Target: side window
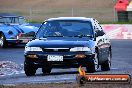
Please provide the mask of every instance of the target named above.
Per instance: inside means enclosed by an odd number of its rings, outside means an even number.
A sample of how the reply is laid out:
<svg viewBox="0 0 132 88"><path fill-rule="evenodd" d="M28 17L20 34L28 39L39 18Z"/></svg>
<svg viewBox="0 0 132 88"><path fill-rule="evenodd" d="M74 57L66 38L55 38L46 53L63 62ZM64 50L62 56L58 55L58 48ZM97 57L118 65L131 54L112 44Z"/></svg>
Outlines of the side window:
<svg viewBox="0 0 132 88"><path fill-rule="evenodd" d="M98 21L95 20L95 25L96 29L101 30L102 30L102 28Z"/></svg>
<svg viewBox="0 0 132 88"><path fill-rule="evenodd" d="M40 38L44 36L44 34L45 26L46 22L42 24L38 30L36 34L36 38Z"/></svg>
<svg viewBox="0 0 132 88"><path fill-rule="evenodd" d="M95 28L96 36L98 37L99 36L103 36L105 33L100 25L98 21L95 20L94 22L95 24Z"/></svg>

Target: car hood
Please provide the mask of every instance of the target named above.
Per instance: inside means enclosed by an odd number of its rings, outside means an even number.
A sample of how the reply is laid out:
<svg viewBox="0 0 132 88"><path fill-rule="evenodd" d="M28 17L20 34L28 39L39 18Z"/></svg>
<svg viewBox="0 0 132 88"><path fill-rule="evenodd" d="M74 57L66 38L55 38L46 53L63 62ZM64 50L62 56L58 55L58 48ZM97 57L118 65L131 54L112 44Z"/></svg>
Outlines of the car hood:
<svg viewBox="0 0 132 88"><path fill-rule="evenodd" d="M66 48L81 47L89 47L90 48L94 46L95 44L96 43L92 40L85 38L66 38L60 39L62 38L59 38L55 39L36 39L31 41L27 43L27 46L31 47L35 47L48 48Z"/></svg>
<svg viewBox="0 0 132 88"><path fill-rule="evenodd" d="M32 31L36 33L38 29L38 27L26 25L9 25L12 27L19 33L27 33L32 32Z"/></svg>

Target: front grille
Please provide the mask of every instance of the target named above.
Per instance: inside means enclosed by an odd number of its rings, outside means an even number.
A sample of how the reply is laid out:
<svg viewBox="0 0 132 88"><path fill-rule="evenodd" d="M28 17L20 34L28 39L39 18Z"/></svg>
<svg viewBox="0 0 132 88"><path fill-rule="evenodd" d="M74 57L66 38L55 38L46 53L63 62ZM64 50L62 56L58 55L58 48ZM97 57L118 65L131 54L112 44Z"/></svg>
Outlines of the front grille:
<svg viewBox="0 0 132 88"><path fill-rule="evenodd" d="M34 36L34 32L30 32L28 33L21 33L18 35L18 39L32 39Z"/></svg>
<svg viewBox="0 0 132 88"><path fill-rule="evenodd" d="M69 52L71 50L69 49L44 49L43 47L43 51L46 52Z"/></svg>

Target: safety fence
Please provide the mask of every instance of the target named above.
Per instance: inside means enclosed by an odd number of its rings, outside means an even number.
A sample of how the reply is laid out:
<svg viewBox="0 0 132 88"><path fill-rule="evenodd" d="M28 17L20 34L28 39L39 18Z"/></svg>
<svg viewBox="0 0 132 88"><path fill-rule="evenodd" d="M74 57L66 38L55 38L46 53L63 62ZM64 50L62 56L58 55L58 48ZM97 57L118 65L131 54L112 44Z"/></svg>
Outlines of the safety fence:
<svg viewBox="0 0 132 88"><path fill-rule="evenodd" d="M55 17L66 17L66 16L70 17L74 16L79 17L85 17L96 18L98 21L103 22L115 22L117 19L117 14L114 8L92 8L84 7L82 8L53 8L37 9L33 8L17 9L18 8L14 9L0 9L0 14L1 12L8 13L15 13L15 14L24 16L25 18L31 21L34 21L41 22L46 19L48 18Z"/></svg>

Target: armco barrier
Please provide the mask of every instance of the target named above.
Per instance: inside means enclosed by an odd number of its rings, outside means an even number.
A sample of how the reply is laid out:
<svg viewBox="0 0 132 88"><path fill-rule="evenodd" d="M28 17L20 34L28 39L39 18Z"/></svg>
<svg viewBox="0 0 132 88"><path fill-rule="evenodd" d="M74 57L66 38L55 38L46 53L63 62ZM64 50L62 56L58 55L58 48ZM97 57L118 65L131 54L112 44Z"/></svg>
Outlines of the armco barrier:
<svg viewBox="0 0 132 88"><path fill-rule="evenodd" d="M132 39L132 25L130 24L103 24L102 26L104 30L111 40L112 39Z"/></svg>

